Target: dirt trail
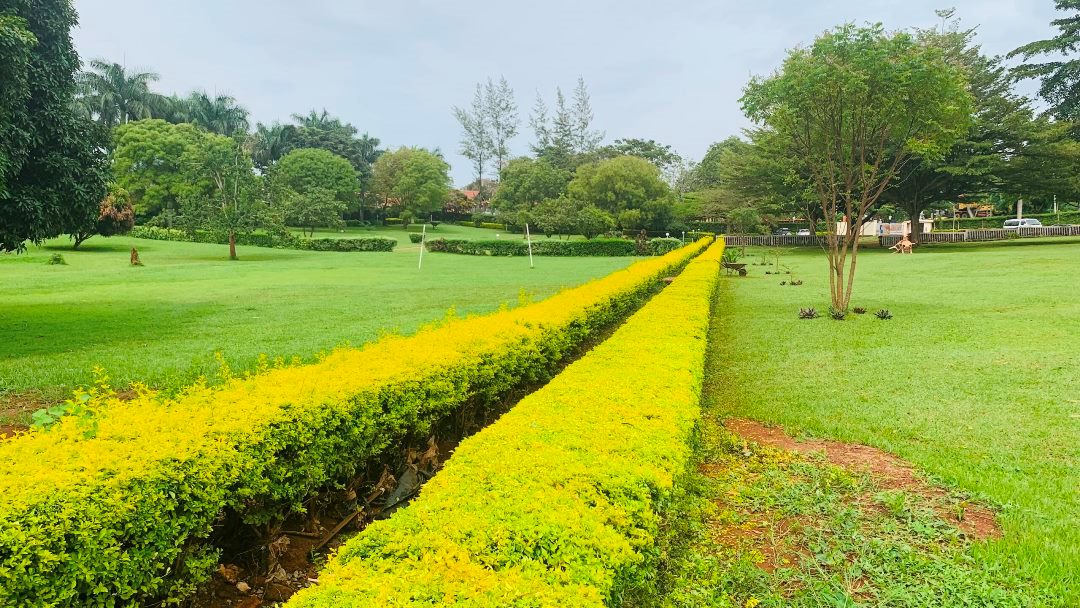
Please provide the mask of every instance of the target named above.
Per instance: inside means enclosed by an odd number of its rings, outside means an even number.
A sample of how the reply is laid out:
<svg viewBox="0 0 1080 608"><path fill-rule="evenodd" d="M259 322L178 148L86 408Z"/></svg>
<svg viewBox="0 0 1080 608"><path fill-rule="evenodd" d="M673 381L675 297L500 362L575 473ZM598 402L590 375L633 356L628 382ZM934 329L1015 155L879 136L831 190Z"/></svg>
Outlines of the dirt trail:
<svg viewBox="0 0 1080 608"><path fill-rule="evenodd" d="M755 421L744 419L730 419L723 424L726 428L742 438L768 446L803 454L822 453L830 463L853 471L870 474L879 486L887 490L900 490L922 496L933 502L938 502L948 497L948 491L933 485L920 475L910 463L879 449L864 445L827 440L809 440L797 441L778 428L769 427ZM987 507L974 503L965 503L962 514L940 505L935 505L935 510L942 519L956 526L966 535L976 540L1000 538L1003 533L993 513Z"/></svg>

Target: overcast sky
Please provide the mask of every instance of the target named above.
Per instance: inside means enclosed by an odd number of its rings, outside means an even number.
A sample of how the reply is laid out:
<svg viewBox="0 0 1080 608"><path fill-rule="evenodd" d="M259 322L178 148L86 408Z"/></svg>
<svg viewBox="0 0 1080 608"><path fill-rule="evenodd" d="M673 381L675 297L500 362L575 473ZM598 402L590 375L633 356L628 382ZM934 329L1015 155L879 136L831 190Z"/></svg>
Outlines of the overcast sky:
<svg viewBox="0 0 1080 608"><path fill-rule="evenodd" d="M472 178L469 162L457 154L459 130L449 107L469 104L476 81L504 75L516 91L523 125L512 152L525 154L533 135L526 122L538 89L550 101L557 85L570 92L580 74L590 87L597 128L606 132L608 141L622 137L638 137L670 144L686 158L699 159L711 143L736 133L747 124L736 101L749 75L770 73L781 62L785 49L809 42L825 28L847 21L881 21L890 29L936 25L934 9L955 4L966 26L979 25L979 38L987 52L1002 53L1051 33L1049 23L1055 16L1052 0L740 0L646 2L642 0L513 2L422 0L361 1L331 0L190 0L183 2L135 0L74 0L82 22L72 35L82 59L101 58L159 72L158 91L185 94L195 88L234 95L252 114L253 122L287 121L290 114L323 107L383 141L385 146L416 145L442 149L452 165L455 182L462 186Z"/></svg>

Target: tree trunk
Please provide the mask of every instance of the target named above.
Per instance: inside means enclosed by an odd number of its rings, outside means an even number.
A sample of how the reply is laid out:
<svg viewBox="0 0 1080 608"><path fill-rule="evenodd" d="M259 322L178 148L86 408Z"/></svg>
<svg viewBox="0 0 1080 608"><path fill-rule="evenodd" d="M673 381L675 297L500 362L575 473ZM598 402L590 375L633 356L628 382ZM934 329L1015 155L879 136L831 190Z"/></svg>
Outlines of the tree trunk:
<svg viewBox="0 0 1080 608"><path fill-rule="evenodd" d="M229 240L230 260L236 260L238 259L236 251L236 237L235 232L229 232Z"/></svg>

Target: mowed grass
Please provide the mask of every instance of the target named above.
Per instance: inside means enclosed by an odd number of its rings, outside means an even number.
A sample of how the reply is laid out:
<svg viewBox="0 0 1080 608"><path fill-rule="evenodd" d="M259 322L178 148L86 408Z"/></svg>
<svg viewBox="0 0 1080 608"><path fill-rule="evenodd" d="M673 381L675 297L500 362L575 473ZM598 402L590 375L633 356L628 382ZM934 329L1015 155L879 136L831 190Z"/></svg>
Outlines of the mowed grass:
<svg viewBox="0 0 1080 608"><path fill-rule="evenodd" d="M706 380L706 405L721 418L744 417L779 424L792 433L868 444L887 450L911 462L940 483L983 498L998 509L1005 537L971 547L972 558L989 570L1014 572L1059 598L1062 606L1080 606L1080 297L1080 239L1049 239L991 244L924 247L908 257L870 249L862 251L852 305L869 308L869 314L838 322L828 318L826 261L819 250L790 251L781 261L804 286L780 286L789 276L765 275L766 267L751 264L749 277L728 279L722 287L713 337L713 358ZM816 306L823 318L798 320L799 307ZM871 313L887 307L895 319L881 322ZM757 262L762 250L748 250L747 262Z"/></svg>
<svg viewBox="0 0 1080 608"><path fill-rule="evenodd" d="M261 356L309 359L342 344L361 345L389 332L409 333L430 322L444 318L452 308L458 316L485 313L527 299L541 299L629 265L634 258L543 258L532 270L524 258L489 258L425 253L423 271L417 269L417 251L386 253L330 253L239 247L240 262L228 262L226 246L116 238L93 238L75 252L64 238L19 255L0 255L0 275L5 285L0 297L0 398L31 393L48 400L64 399L75 386L92 382L92 367L102 365L117 388L139 380L155 387L173 388L188 384L203 374L212 379L220 368L214 354L220 352L234 371L252 369ZM145 267L129 267L129 251L137 246ZM52 253L62 253L68 265L54 267L45 263Z"/></svg>

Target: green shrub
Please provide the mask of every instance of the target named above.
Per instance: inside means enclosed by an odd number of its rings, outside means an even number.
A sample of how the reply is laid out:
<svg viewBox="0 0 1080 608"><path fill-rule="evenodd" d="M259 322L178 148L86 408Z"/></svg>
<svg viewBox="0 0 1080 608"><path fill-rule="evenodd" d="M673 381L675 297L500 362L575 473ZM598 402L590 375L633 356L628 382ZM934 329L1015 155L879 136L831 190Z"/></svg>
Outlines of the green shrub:
<svg viewBox="0 0 1080 608"><path fill-rule="evenodd" d="M365 237L363 238L337 239L300 239L296 248L305 250L320 251L355 252L391 252L397 244L397 240L383 237Z"/></svg>
<svg viewBox="0 0 1080 608"><path fill-rule="evenodd" d="M319 576L319 584L296 595L286 608L360 608L390 606L454 606L477 608L564 606L575 608L638 605L632 598L648 598L655 584L662 522L678 516L675 481L690 465L692 435L700 415L700 396L711 304L717 286L722 242L718 242L609 338L479 434L462 442L441 472L425 486L418 500L386 520L376 522L347 542Z"/></svg>
<svg viewBox="0 0 1080 608"><path fill-rule="evenodd" d="M421 243L424 239L424 235L417 233L409 233L409 239L411 243Z"/></svg>
<svg viewBox="0 0 1080 608"><path fill-rule="evenodd" d="M618 257L638 255L633 241L624 239L596 239L579 241L543 240L532 241L533 255L559 257ZM528 256L528 244L522 238L490 240L432 239L427 241L428 251L474 255L503 256Z"/></svg>
<svg viewBox="0 0 1080 608"><path fill-rule="evenodd" d="M426 436L435 423L471 404L481 408L501 401L514 388L545 381L569 354L627 315L653 291L659 279L680 268L707 245L703 241L663 257L641 261L615 273L534 304L479 317L451 321L409 337L391 336L359 349L340 349L316 364L268 369L212 387L199 383L173 396L140 389L135 397L123 401L107 390L81 392L74 397L92 416L92 429L83 416L64 416L49 428L0 442L0 588L0 607L53 606L75 607L144 606L175 603L208 575L217 555L205 540L224 515L233 514L250 524L266 524L300 511L313 492L349 482L368 462L408 436Z"/></svg>
<svg viewBox="0 0 1080 608"><path fill-rule="evenodd" d="M651 239L648 243L648 250L651 255L662 255L675 250L684 245L679 238L660 237Z"/></svg>
<svg viewBox="0 0 1080 608"><path fill-rule="evenodd" d="M239 235L236 240L239 245L302 250L352 252L379 252L392 251L397 244L396 240L383 237L370 237L339 239L316 239L300 238L290 234L273 234L257 233L246 235ZM191 234L181 230L150 226L136 226L129 235L139 238L158 240L227 244L227 237L202 231Z"/></svg>

